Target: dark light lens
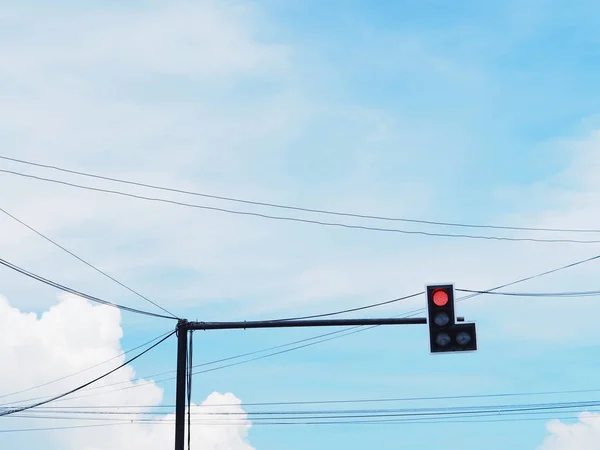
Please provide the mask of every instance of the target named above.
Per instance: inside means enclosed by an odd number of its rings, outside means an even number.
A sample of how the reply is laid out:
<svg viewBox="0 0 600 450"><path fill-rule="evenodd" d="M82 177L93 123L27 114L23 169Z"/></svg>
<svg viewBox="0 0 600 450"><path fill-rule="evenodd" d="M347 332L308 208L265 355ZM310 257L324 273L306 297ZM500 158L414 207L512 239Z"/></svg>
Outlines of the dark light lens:
<svg viewBox="0 0 600 450"><path fill-rule="evenodd" d="M469 333L465 332L461 332L457 334L456 339L457 343L462 346L464 346L468 345L471 341L471 336Z"/></svg>
<svg viewBox="0 0 600 450"><path fill-rule="evenodd" d="M444 326L448 324L450 320L449 315L444 312L443 312L436 315L434 321L436 325L440 326Z"/></svg>
<svg viewBox="0 0 600 450"><path fill-rule="evenodd" d="M436 343L440 346L444 347L450 344L451 340L450 336L446 333L439 333L436 337Z"/></svg>

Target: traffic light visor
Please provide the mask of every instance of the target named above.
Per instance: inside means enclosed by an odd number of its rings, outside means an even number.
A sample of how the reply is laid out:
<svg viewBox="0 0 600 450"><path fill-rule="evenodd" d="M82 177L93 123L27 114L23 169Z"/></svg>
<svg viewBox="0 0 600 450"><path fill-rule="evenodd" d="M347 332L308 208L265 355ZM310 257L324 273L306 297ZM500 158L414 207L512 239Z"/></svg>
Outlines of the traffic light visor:
<svg viewBox="0 0 600 450"><path fill-rule="evenodd" d="M445 290L441 289L436 289L433 293L433 301L436 306L441 307L445 306L448 303L449 299L448 293Z"/></svg>

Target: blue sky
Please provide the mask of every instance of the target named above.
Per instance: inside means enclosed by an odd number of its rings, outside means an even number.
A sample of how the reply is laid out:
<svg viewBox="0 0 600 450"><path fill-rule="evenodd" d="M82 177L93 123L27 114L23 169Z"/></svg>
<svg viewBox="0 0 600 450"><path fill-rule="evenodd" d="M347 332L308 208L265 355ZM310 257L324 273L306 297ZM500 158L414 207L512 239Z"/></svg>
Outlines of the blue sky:
<svg viewBox="0 0 600 450"><path fill-rule="evenodd" d="M430 220L542 227L594 228L598 220L600 153L597 82L600 41L598 6L591 2L457 2L269 1L144 2L35 3L0 2L0 136L3 155L107 175L221 195L318 208ZM2 207L177 314L199 320L275 318L350 308L421 291L426 283L453 281L460 288L485 289L595 255L600 245L489 241L370 232L276 221L188 209L89 192L1 174ZM214 392L230 392L244 402L451 395L594 389L597 376L597 300L478 297L460 304L459 312L478 323L481 350L475 354L434 357L428 353L426 327L389 327L367 331L278 356L197 376L192 397L197 404ZM315 447L435 448L448 441L461 448L561 450L598 447L600 427L574 428L572 441L548 432L545 421L321 427L254 426L248 440L256 450ZM60 360L80 369L106 354L138 345L173 327L173 323L123 314L121 319L98 310L78 310L95 330L80 348L71 348L65 335L77 316L73 305L56 310L56 328L39 318L39 339L23 350L37 356L43 343L49 374L64 375ZM153 308L47 243L7 217L2 217L1 258L85 292L135 307ZM197 332L195 339L195 362L209 361L306 338L329 330ZM0 293L27 319L26 312L42 313L60 302L57 292L4 270L0 272ZM514 291L573 291L598 289L595 262L517 286ZM174 340L133 364L138 376L174 369ZM33 357L7 366L29 371L27 381L13 371L1 382L10 392L48 381ZM115 185L2 161L1 168L109 188ZM302 215L306 218L457 234L461 229ZM291 212L168 194L174 200L281 215ZM396 315L425 306L423 297L353 316ZM518 403L595 400L600 393L520 397ZM79 448L86 435L53 432L48 448ZM0 446L12 447L43 435L0 435ZM475 234L551 238L555 234L470 230ZM173 381L161 384L164 405L173 402ZM109 434L97 437L100 448L116 448ZM19 343L6 339L5 359L14 355ZM9 425L25 427L32 422L20 419ZM439 401L413 403L425 407L440 405ZM53 426L56 422L39 420L35 426ZM118 186L140 195L147 190ZM122 325L123 339L111 336ZM495 399L479 399L471 404L488 404Z"/></svg>

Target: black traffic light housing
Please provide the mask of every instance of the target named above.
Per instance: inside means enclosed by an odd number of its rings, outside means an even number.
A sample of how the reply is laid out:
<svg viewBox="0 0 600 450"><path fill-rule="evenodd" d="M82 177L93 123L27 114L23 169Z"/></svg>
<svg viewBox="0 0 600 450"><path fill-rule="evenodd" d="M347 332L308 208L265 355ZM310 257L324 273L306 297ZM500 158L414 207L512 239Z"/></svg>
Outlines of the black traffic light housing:
<svg viewBox="0 0 600 450"><path fill-rule="evenodd" d="M428 322L430 338L430 348L432 353L468 351L473 351L477 350L476 328L474 323L456 323L454 301L454 287L451 283L442 285L428 285L426 289L428 313Z"/></svg>

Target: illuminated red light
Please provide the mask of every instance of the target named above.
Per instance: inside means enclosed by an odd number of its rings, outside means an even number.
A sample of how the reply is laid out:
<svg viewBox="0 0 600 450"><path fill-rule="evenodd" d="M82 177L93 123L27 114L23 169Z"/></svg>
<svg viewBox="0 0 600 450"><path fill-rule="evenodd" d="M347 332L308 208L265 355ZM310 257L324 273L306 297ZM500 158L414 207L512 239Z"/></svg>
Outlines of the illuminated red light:
<svg viewBox="0 0 600 450"><path fill-rule="evenodd" d="M448 303L449 299L448 293L441 289L439 289L433 292L433 301L435 305L440 307L444 306Z"/></svg>

